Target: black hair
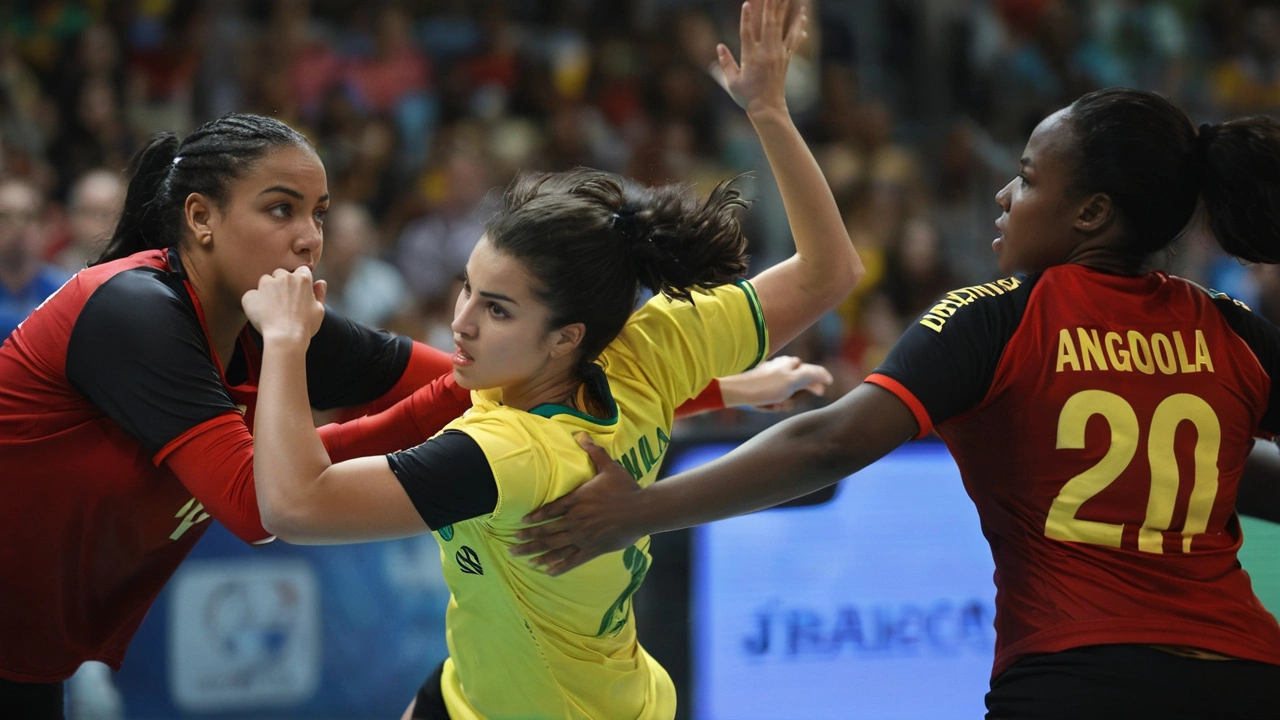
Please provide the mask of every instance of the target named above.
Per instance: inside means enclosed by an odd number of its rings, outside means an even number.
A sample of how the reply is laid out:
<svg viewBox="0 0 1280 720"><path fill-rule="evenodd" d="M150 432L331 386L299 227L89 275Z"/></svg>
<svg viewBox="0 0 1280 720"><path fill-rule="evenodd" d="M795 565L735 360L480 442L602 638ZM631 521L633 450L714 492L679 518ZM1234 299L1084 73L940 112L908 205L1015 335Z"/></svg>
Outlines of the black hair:
<svg viewBox="0 0 1280 720"><path fill-rule="evenodd" d="M486 234L495 249L521 261L537 281L539 299L550 308L549 328L580 322L587 328L580 346L579 371L584 370L621 331L638 300L641 286L674 298L691 299L690 289L713 287L738 280L747 272L746 241L738 221L738 210L748 205L730 179L719 184L702 203L690 188L674 185L647 187L601 171L581 168L557 174L521 173L508 188L495 214L485 224Z"/></svg>
<svg viewBox="0 0 1280 720"><path fill-rule="evenodd" d="M204 124L181 141L171 132L156 133L131 158L126 172L130 179L120 218L103 252L91 265L95 265L124 257L143 250L176 247L183 238L183 215L186 198L193 193L205 195L221 208L228 200L228 183L240 177L268 152L288 144L313 149L310 143L301 133L273 118L249 114L229 114Z"/></svg>
<svg viewBox="0 0 1280 720"><path fill-rule="evenodd" d="M1141 259L1168 246L1181 234L1202 198L1216 240L1228 254L1250 262L1280 263L1280 123L1269 117L1244 118L1196 127L1182 110L1158 94L1126 88L1109 88L1084 95L1071 105L1066 116L1074 132L1077 159L1068 191L1078 195L1096 192L1108 194L1124 225L1129 253Z"/></svg>

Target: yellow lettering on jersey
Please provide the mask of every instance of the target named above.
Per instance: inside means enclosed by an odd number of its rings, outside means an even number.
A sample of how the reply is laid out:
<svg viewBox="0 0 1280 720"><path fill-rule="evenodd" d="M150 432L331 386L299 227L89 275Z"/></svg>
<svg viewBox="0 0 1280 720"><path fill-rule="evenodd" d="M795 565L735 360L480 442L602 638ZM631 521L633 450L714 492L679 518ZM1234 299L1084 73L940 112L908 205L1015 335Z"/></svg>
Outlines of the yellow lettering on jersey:
<svg viewBox="0 0 1280 720"><path fill-rule="evenodd" d="M1104 342L1111 365L1114 370L1119 371L1127 372L1132 370L1129 351L1119 347L1123 341L1122 337L1116 332L1111 331L1106 333L1104 337Z"/></svg>
<svg viewBox="0 0 1280 720"><path fill-rule="evenodd" d="M1172 346L1168 337L1161 333L1154 333L1151 338L1152 351L1157 366L1163 374L1169 375L1178 372L1175 364Z"/></svg>
<svg viewBox="0 0 1280 720"><path fill-rule="evenodd" d="M1021 281L1016 278L1007 278L994 282L962 288L949 293L944 297L919 319L918 323L939 333L948 319L960 309L983 297L992 297L1001 295L1020 286Z"/></svg>
<svg viewBox="0 0 1280 720"><path fill-rule="evenodd" d="M1079 371L1080 365L1074 345L1069 331L1065 328L1060 330L1058 346L1056 372L1062 372L1065 366L1069 365L1072 370Z"/></svg>
<svg viewBox="0 0 1280 720"><path fill-rule="evenodd" d="M177 540L193 526L205 520L209 519L210 515L204 511L203 504L192 498L175 514L175 518L183 518L178 527L170 536L170 540Z"/></svg>
<svg viewBox="0 0 1280 720"><path fill-rule="evenodd" d="M1151 376L1158 371L1166 376L1179 373L1214 372L1206 338L1201 330L1195 330L1195 358L1189 357L1187 346L1180 331L1143 333L1136 330L1126 331L1123 336L1119 332L1109 331L1100 336L1098 330L1076 327L1074 335L1068 327L1059 330L1056 354L1056 372L1073 371L1111 370L1122 372L1138 371Z"/></svg>
<svg viewBox="0 0 1280 720"><path fill-rule="evenodd" d="M1214 372L1206 340L1202 331L1197 329L1195 335L1196 344L1195 345L1197 371L1202 364L1210 372Z"/></svg>
<svg viewBox="0 0 1280 720"><path fill-rule="evenodd" d="M1103 354L1103 349L1096 329L1087 330L1080 326L1076 331L1080 344L1080 354L1086 371L1094 370L1094 363L1101 370L1108 370Z"/></svg>
<svg viewBox="0 0 1280 720"><path fill-rule="evenodd" d="M1151 356L1150 344L1143 335L1135 330L1129 330L1126 336L1129 343L1131 355L1135 368L1141 372L1150 375L1154 374L1154 366Z"/></svg>
<svg viewBox="0 0 1280 720"><path fill-rule="evenodd" d="M1174 331L1172 335L1177 354L1180 370L1183 373L1196 372L1196 365L1191 363L1180 331Z"/></svg>

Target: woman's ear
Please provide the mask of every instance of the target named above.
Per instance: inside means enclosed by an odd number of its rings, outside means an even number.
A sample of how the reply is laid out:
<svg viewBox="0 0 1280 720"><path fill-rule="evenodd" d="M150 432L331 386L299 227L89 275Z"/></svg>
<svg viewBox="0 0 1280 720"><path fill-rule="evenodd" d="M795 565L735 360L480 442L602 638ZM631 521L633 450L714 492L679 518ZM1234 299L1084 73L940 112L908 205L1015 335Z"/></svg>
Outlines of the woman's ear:
<svg viewBox="0 0 1280 720"><path fill-rule="evenodd" d="M200 193L191 193L186 199L184 206L185 223L196 239L197 244L203 248L211 245L213 238L212 222L214 213L214 209L208 199Z"/></svg>
<svg viewBox="0 0 1280 720"><path fill-rule="evenodd" d="M550 344L550 353L553 358L558 358L573 352L581 343L585 335L585 325L581 323L573 323L552 331L549 338Z"/></svg>
<svg viewBox="0 0 1280 720"><path fill-rule="evenodd" d="M1104 193L1094 193L1081 205L1075 221L1076 229L1087 234L1092 234L1106 228L1114 218L1114 208L1111 197Z"/></svg>

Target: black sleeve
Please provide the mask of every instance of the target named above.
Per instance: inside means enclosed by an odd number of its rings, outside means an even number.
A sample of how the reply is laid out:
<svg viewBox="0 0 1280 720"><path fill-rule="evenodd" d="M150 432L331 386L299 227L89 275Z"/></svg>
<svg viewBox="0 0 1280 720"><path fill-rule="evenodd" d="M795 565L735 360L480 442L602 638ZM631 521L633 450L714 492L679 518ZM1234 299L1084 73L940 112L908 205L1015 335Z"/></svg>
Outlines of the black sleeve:
<svg viewBox="0 0 1280 720"><path fill-rule="evenodd" d="M386 455L390 466L418 511L432 531L457 522L493 513L497 505L498 490L490 465L480 446L470 436L458 431L447 431L411 449Z"/></svg>
<svg viewBox="0 0 1280 720"><path fill-rule="evenodd" d="M378 399L392 389L404 373L412 352L412 339L371 328L347 319L326 307L325 319L310 344L306 359L309 398L311 406L321 410L362 405ZM254 331L255 342L261 347L261 337Z"/></svg>
<svg viewBox="0 0 1280 720"><path fill-rule="evenodd" d="M1271 380L1267 410L1260 422L1260 429L1266 433L1280 434L1280 329L1265 318L1254 313L1241 303L1219 293L1212 293L1212 301L1221 312L1231 328L1248 345Z"/></svg>
<svg viewBox="0 0 1280 720"><path fill-rule="evenodd" d="M893 347L882 365L874 371L901 384L923 405L932 423L936 425L976 407L988 392L1005 347L1023 318L1032 289L1040 277L1035 276L1007 278L983 285L964 288L948 293L911 325Z"/></svg>
<svg viewBox="0 0 1280 720"><path fill-rule="evenodd" d="M90 296L70 332L65 371L70 384L154 455L171 441L195 426L237 407L223 385L195 311L176 290L165 284L159 272L145 267L120 273L103 284Z"/></svg>

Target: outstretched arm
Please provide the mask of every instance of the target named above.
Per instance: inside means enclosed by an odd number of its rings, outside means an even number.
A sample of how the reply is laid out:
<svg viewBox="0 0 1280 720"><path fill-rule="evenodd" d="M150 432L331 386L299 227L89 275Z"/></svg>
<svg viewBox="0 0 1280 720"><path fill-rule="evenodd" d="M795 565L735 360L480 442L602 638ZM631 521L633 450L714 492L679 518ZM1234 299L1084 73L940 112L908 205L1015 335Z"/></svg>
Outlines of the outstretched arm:
<svg viewBox="0 0 1280 720"><path fill-rule="evenodd" d="M806 35L807 16L802 8L788 25L787 19L793 0L766 0L743 3L740 20L741 66L723 44L716 47L727 88L745 104L749 118L760 139L779 188L794 239L796 254L752 279L768 328L771 354L778 351L847 296L864 275L864 268L853 246L832 193L817 162L793 122L785 101L784 86L789 59Z"/></svg>
<svg viewBox="0 0 1280 720"><path fill-rule="evenodd" d="M641 489L624 469L588 440L583 443L601 474L571 493L539 509L524 519L530 523L553 521L518 531L517 538L525 542L510 549L516 555L536 555L533 562L546 566L549 574L560 575L603 553L623 549L644 535L683 528L771 507L830 485L870 464L914 436L919 427L911 411L898 397L875 385L864 384L832 405L796 416L778 424L716 461Z"/></svg>
<svg viewBox="0 0 1280 720"><path fill-rule="evenodd" d="M1280 453L1275 443L1261 441L1256 443L1249 456L1242 474L1236 501L1236 508L1240 514L1280 523Z"/></svg>

